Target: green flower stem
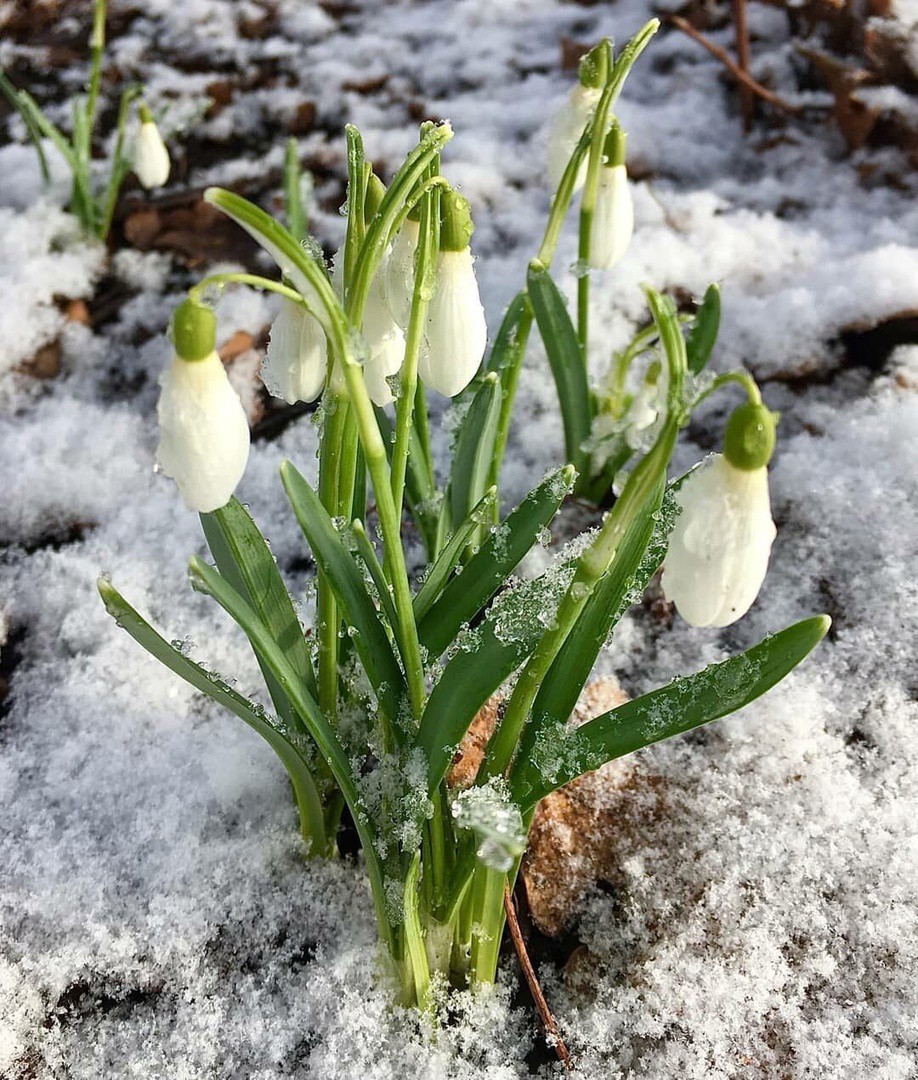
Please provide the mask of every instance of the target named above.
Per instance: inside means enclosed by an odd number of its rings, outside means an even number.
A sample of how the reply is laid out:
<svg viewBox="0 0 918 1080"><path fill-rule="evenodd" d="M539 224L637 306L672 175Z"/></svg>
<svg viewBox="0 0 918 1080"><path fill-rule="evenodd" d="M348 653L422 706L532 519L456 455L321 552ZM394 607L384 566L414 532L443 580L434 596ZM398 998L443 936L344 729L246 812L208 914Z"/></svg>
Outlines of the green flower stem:
<svg viewBox="0 0 918 1080"><path fill-rule="evenodd" d="M284 185L284 198L287 227L292 236L300 243L305 238L307 229L305 208L303 204L302 185L302 170L300 165L296 138L290 137L286 145L283 177Z"/></svg>
<svg viewBox="0 0 918 1080"><path fill-rule="evenodd" d="M351 286L346 299L345 309L351 325L359 325L370 284L391 237L400 212L431 161L452 137L452 130L447 122L431 129L409 155L393 179L372 222L367 229L354 270Z"/></svg>
<svg viewBox="0 0 918 1080"><path fill-rule="evenodd" d="M658 481L661 471L665 471L674 446L681 414L671 410L665 425L652 449L633 471L622 494L607 517L597 537L580 557L574 577L558 608L553 626L546 631L517 681L500 725L492 738L478 775L478 783L484 783L490 778L505 773L511 763L539 688L597 584L607 570L635 514L640 513Z"/></svg>
<svg viewBox="0 0 918 1080"><path fill-rule="evenodd" d="M537 258L550 270L564 222L575 192L576 183L584 157L597 139L601 150L605 125L596 121L605 117L616 100L632 67L660 25L658 19L651 19L625 47L612 68L609 80L601 97L592 124L587 127L573 152L554 196ZM489 483L497 483L509 435L509 430L522 363L520 359L525 352L533 323L533 312L528 305L518 324L514 353L509 376L505 381ZM588 279L582 276L578 283L578 328L580 323L580 288L585 282L588 291ZM589 326L584 325L581 341L585 342ZM586 363L586 347L583 343L581 349ZM595 179L598 186L598 165ZM595 186L593 200L595 206Z"/></svg>
<svg viewBox="0 0 918 1080"><path fill-rule="evenodd" d="M87 161L91 155L91 144L101 83L102 65L105 43L106 0L96 0L94 7L93 24L90 40L91 59L90 64L90 75L85 113L86 143L85 150Z"/></svg>
<svg viewBox="0 0 918 1080"><path fill-rule="evenodd" d="M509 878L506 872L493 870L479 864L473 877L470 907L472 929L470 959L470 979L473 984L491 983L495 980L504 921L503 895Z"/></svg>
<svg viewBox="0 0 918 1080"><path fill-rule="evenodd" d="M760 390L752 375L746 371L741 369L718 375L706 389L702 391L692 404L693 409L713 393L724 386L732 383L742 386L746 393L749 404L760 405L762 401Z"/></svg>
<svg viewBox="0 0 918 1080"><path fill-rule="evenodd" d="M393 501L400 519L402 513L405 481L412 423L418 387L418 361L429 300L429 279L434 267L436 256L436 228L439 201L434 188L422 205L412 301L407 332L404 359L400 377L400 388L396 411L396 434L391 467ZM423 419L426 427L426 415Z"/></svg>
<svg viewBox="0 0 918 1080"><path fill-rule="evenodd" d="M124 154L124 144L130 107L141 91L140 86L130 86L122 93L119 105L115 144L109 180L98 224L98 232L100 239L105 240L110 230L116 207L119 191L130 168L129 163Z"/></svg>
<svg viewBox="0 0 918 1080"><path fill-rule="evenodd" d="M324 713L331 718L337 717L339 626L340 618L334 592L324 574L317 572L317 609L318 677L319 703ZM323 402L325 413L320 442L318 492L320 501L332 517L336 516L339 466L347 408L347 400L335 394L331 387L331 371Z"/></svg>
<svg viewBox="0 0 918 1080"><path fill-rule="evenodd" d="M260 290L274 292L308 309L308 306L299 292L294 289L279 282L257 275L239 272L228 272L209 275L196 284L191 291L199 297L208 286L220 286L228 284L243 284Z"/></svg>

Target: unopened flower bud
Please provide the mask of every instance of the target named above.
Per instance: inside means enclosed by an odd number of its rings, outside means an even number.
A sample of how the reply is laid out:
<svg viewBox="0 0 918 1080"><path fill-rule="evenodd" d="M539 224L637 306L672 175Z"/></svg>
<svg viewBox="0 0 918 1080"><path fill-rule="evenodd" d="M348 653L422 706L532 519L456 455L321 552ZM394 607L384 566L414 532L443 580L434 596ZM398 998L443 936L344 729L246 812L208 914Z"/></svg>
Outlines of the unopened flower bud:
<svg viewBox="0 0 918 1080"><path fill-rule="evenodd" d="M169 155L156 124L146 106L141 104L139 111L141 124L135 141L133 159L133 169L142 186L146 189L164 186L168 180L170 172L170 162Z"/></svg>

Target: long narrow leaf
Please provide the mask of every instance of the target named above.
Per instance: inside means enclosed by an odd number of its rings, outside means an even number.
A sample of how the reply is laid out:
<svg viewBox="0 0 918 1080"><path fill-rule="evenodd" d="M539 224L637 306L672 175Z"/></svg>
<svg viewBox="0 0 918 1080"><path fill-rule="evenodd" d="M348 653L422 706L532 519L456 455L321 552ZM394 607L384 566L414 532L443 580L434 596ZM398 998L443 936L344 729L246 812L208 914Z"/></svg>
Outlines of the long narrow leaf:
<svg viewBox="0 0 918 1080"><path fill-rule="evenodd" d="M500 381L496 373L487 373L462 421L454 446L448 496L448 504L452 527L459 525L481 499L490 485L489 476L500 409L501 393Z"/></svg>
<svg viewBox="0 0 918 1080"><path fill-rule="evenodd" d="M567 721L590 674L599 652L612 629L630 605L631 598L642 594L649 580L658 568L665 552L665 541L669 531L667 524L655 521L655 516L661 505L664 491L664 477L651 496L645 510L637 513L621 542L610 568L598 583L545 678L532 708L532 722L527 726L520 748L520 756L528 755L542 727ZM662 534L652 546L655 531ZM646 560L649 546L654 554Z"/></svg>
<svg viewBox="0 0 918 1080"><path fill-rule="evenodd" d="M287 694L310 733L348 804L361 840L369 873L374 879L374 891L383 888L381 866L376 852L374 830L365 809L356 778L346 752L315 700L307 693L282 653L252 609L224 580L216 570L194 557L189 566L194 586L213 597L231 616L244 631Z"/></svg>
<svg viewBox="0 0 918 1080"><path fill-rule="evenodd" d="M688 368L694 374L701 372L710 359L719 331L721 312L720 292L717 285L712 283L708 288L697 312L686 342Z"/></svg>
<svg viewBox="0 0 918 1080"><path fill-rule="evenodd" d="M591 421L591 402L586 373L575 330L563 298L545 266L537 260L533 260L528 271L528 293L554 378L564 427L566 459L585 477L588 464L588 456L584 448L590 435Z"/></svg>
<svg viewBox="0 0 918 1080"><path fill-rule="evenodd" d="M305 638L290 597L271 552L262 534L242 504L234 496L222 509L201 515L202 527L212 555L221 573L254 609L274 637L312 696L317 697L314 669ZM264 672L275 706L288 722L294 719L292 708L277 686L273 685L269 673Z"/></svg>
<svg viewBox="0 0 918 1080"><path fill-rule="evenodd" d="M304 832L318 839L324 835L323 806L303 748L295 731L272 719L261 709L198 664L189 659L154 630L105 578L98 581L99 591L107 610L121 627L151 655L193 687L233 713L261 736L279 756L289 775L304 824Z"/></svg>
<svg viewBox="0 0 918 1080"><path fill-rule="evenodd" d="M432 655L439 656L454 639L462 626L478 614L535 543L538 535L551 521L565 496L569 493L574 476L573 466L567 466L552 473L520 503L502 524L493 528L478 551L447 585L438 599L420 622L418 628L419 639Z"/></svg>
<svg viewBox="0 0 918 1080"><path fill-rule="evenodd" d="M832 621L826 616L816 616L794 624L738 655L626 703L574 730L559 724L544 732L528 757L520 757L510 781L513 798L526 812L548 793L611 760L731 714L764 694L796 667L825 635Z"/></svg>
<svg viewBox="0 0 918 1080"><path fill-rule="evenodd" d="M318 567L327 578L349 623L355 630L354 645L385 713L393 723L399 715L401 703L406 694L404 677L393 652L390 641L355 560L343 543L331 519L313 489L288 461L281 465L282 481L298 521L309 543Z"/></svg>
<svg viewBox="0 0 918 1080"><path fill-rule="evenodd" d="M420 589L413 599L413 610L416 621L420 622L440 595L465 550L472 541L472 537L478 526L490 520L492 511L497 499L497 488L492 486L464 521L455 530L430 567Z"/></svg>
<svg viewBox="0 0 918 1080"><path fill-rule="evenodd" d="M428 701L416 739L427 756L429 789L432 793L445 775L455 752L479 709L527 657L544 633L546 614L554 611L569 581L574 566L568 562L560 571L555 568L547 574L503 593L491 607L482 623L457 643L457 648L447 664Z"/></svg>

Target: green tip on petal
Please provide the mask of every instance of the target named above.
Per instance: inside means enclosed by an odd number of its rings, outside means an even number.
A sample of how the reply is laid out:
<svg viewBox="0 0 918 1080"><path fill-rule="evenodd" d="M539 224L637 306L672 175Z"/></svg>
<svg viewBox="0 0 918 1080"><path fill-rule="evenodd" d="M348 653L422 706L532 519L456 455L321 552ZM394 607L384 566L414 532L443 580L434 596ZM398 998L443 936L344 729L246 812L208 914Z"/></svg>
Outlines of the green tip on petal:
<svg viewBox="0 0 918 1080"><path fill-rule="evenodd" d="M364 219L368 223L375 217L381 203L386 193L386 186L375 173L371 173L368 179L364 203Z"/></svg>
<svg viewBox="0 0 918 1080"><path fill-rule="evenodd" d="M627 136L616 119L606 137L603 148L603 156L604 164L608 167L617 167L625 164Z"/></svg>
<svg viewBox="0 0 918 1080"><path fill-rule="evenodd" d="M142 124L153 123L154 121L153 115L148 107L144 102L140 102L138 106L138 112L139 118Z"/></svg>
<svg viewBox="0 0 918 1080"><path fill-rule="evenodd" d="M213 352L216 346L216 336L217 320L213 310L193 298L189 297L179 305L174 314L171 325L171 336L177 355L184 360L190 362L203 360Z"/></svg>
<svg viewBox="0 0 918 1080"><path fill-rule="evenodd" d="M441 251L462 251L469 247L474 228L468 201L451 187L442 192L440 203L441 213L440 246Z"/></svg>
<svg viewBox="0 0 918 1080"><path fill-rule="evenodd" d="M776 415L762 404L745 403L734 410L727 424L723 447L725 457L734 467L749 471L766 467L770 461L775 447L776 435Z"/></svg>
<svg viewBox="0 0 918 1080"><path fill-rule="evenodd" d="M582 86L594 89L599 89L603 87L608 79L611 53L611 45L608 39L603 39L580 59L578 72L579 80Z"/></svg>

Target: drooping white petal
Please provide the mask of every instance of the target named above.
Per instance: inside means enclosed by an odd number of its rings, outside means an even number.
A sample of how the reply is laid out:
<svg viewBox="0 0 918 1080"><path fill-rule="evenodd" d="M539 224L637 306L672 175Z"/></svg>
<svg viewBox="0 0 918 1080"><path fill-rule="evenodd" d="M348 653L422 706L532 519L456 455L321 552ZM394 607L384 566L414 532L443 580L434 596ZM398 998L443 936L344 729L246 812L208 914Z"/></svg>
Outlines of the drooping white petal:
<svg viewBox="0 0 918 1080"><path fill-rule="evenodd" d="M767 469L743 470L735 468L721 455L714 455L688 476L678 493L677 499L682 511L675 524L664 563L662 583L665 596L675 603L680 615L690 624L701 627L721 627L729 625L744 615L756 598L765 576L776 529L771 516Z"/></svg>
<svg viewBox="0 0 918 1080"><path fill-rule="evenodd" d="M487 341L487 329L484 311L481 302L470 249L459 251L443 251L439 254L436 289L428 307L425 341L419 360L419 374L424 382L445 396L453 397L462 391L475 375L482 361Z"/></svg>
<svg viewBox="0 0 918 1080"><path fill-rule="evenodd" d="M325 335L318 321L300 305L290 300L284 300L282 308L272 324L267 352L261 371L262 380L269 393L291 404L299 401L310 402L319 396L324 386L327 362L327 345Z"/></svg>
<svg viewBox="0 0 918 1080"><path fill-rule="evenodd" d="M385 338L381 346L371 357L364 366L364 375L369 395L374 404L381 407L394 401L394 396L388 380L400 371L404 359L405 341L401 328L395 327L394 332Z"/></svg>
<svg viewBox="0 0 918 1080"><path fill-rule="evenodd" d="M389 307L393 318L402 329L406 329L409 320L414 284L414 261L419 237L420 223L406 218L393 243L387 266L386 279L386 291Z"/></svg>
<svg viewBox="0 0 918 1080"><path fill-rule="evenodd" d="M143 187L149 189L166 185L170 172L170 158L157 126L152 120L141 123L134 145L133 169Z"/></svg>
<svg viewBox="0 0 918 1080"><path fill-rule="evenodd" d="M549 131L548 150L548 172L552 187L556 189L568 164L570 157L580 138L593 110L598 102L602 92L598 88L584 87L579 81L572 89L569 96L554 118ZM586 172L586 160L585 158L577 177L575 190L579 190L583 185Z"/></svg>
<svg viewBox="0 0 918 1080"><path fill-rule="evenodd" d="M202 360L188 362L176 356L162 378L158 409L160 432L157 460L163 472L174 479L187 506L199 512L209 512L224 506L232 495L245 470L250 446L249 427L241 401L231 385L218 355L215 351Z"/></svg>
<svg viewBox="0 0 918 1080"><path fill-rule="evenodd" d="M622 259L628 248L633 233L634 223L633 201L625 165L601 166L591 233L589 264L595 269L609 269Z"/></svg>

